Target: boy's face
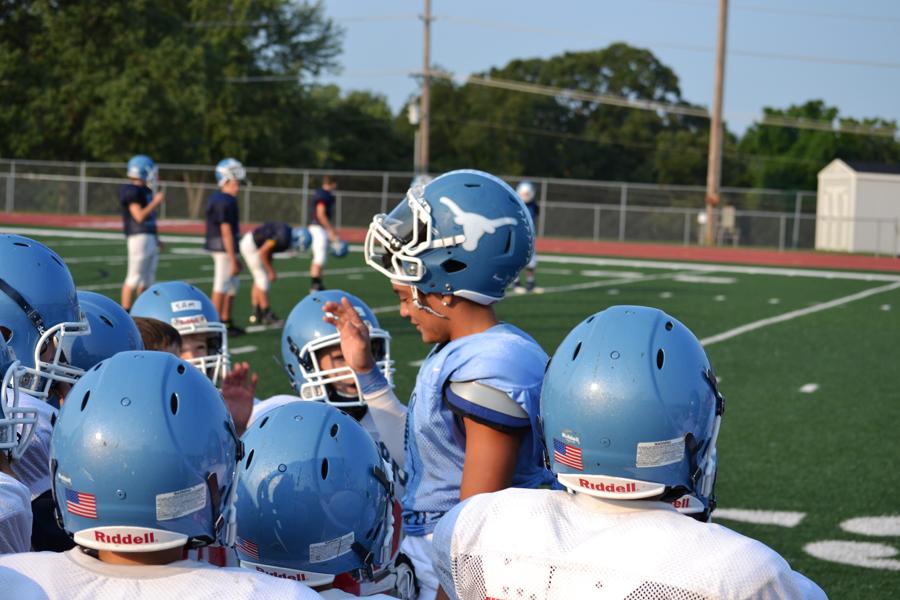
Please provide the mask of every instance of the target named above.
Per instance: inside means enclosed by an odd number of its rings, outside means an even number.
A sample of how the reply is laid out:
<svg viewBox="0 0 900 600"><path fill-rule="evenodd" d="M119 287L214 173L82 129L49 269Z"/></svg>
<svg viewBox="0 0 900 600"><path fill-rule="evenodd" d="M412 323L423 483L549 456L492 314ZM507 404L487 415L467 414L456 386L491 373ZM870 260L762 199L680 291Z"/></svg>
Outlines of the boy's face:
<svg viewBox="0 0 900 600"><path fill-rule="evenodd" d="M204 333L198 333L196 334L187 334L182 336L182 344L180 354L181 358L186 360L208 356L209 352L208 335ZM178 354L176 351L171 353Z"/></svg>
<svg viewBox="0 0 900 600"><path fill-rule="evenodd" d="M401 317L409 320L413 324L420 334L423 343L441 343L449 340L448 319L436 316L415 306L412 289L409 285L392 283L393 290L397 295L399 301ZM448 307L444 307L441 303L440 296L433 294L419 294L419 299L422 304L441 314L448 312Z"/></svg>
<svg viewBox="0 0 900 600"><path fill-rule="evenodd" d="M321 370L329 370L339 368L348 367L339 345L321 349L317 351L316 356ZM343 396L353 397L358 394L356 385L352 379L348 379L331 383L337 393Z"/></svg>
<svg viewBox="0 0 900 600"><path fill-rule="evenodd" d="M240 181L232 179L224 183L221 187L222 191L229 195L236 196L240 189Z"/></svg>

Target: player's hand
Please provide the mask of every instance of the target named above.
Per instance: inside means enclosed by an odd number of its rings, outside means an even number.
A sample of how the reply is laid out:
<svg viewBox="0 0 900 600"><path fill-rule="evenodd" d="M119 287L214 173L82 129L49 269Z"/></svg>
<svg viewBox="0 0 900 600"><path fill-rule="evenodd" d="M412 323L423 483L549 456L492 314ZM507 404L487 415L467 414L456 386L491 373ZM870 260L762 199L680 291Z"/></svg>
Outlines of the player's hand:
<svg viewBox="0 0 900 600"><path fill-rule="evenodd" d="M275 271L273 270L269 270L267 274L267 277L270 282L273 282L277 280L277 275Z"/></svg>
<svg viewBox="0 0 900 600"><path fill-rule="evenodd" d="M248 362L235 364L231 372L226 375L222 384L221 393L224 402L233 419L238 436L242 435L246 428L252 412L255 390L259 377L251 371Z"/></svg>
<svg viewBox="0 0 900 600"><path fill-rule="evenodd" d="M241 266L240 262L236 259L232 259L231 264L231 276L234 277L238 276L241 270Z"/></svg>
<svg viewBox="0 0 900 600"><path fill-rule="evenodd" d="M374 369L375 363L372 353L368 326L362 320L347 298L343 297L340 304L329 300L323 307L323 321L330 323L338 329L342 353L347 364L352 370L358 373L366 373Z"/></svg>
<svg viewBox="0 0 900 600"><path fill-rule="evenodd" d="M160 205L164 202L165 198L165 192L161 190L156 192L152 201L156 206Z"/></svg>
<svg viewBox="0 0 900 600"><path fill-rule="evenodd" d="M158 236L157 239L157 247L159 252L163 252L165 250L166 246L165 242L163 242Z"/></svg>

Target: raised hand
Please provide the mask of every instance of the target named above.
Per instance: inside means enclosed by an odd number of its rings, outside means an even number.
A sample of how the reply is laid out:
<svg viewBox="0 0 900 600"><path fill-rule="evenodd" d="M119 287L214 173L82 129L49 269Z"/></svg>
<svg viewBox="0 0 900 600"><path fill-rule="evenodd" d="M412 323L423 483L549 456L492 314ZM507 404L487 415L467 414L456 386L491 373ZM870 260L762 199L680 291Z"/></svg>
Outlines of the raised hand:
<svg viewBox="0 0 900 600"><path fill-rule="evenodd" d="M334 325L340 334L342 354L347 365L357 373L367 373L373 369L375 365L370 343L369 328L362 320L347 298L343 297L340 304L329 300L323 307L323 321Z"/></svg>
<svg viewBox="0 0 900 600"><path fill-rule="evenodd" d="M251 371L248 362L234 364L233 368L225 377L222 384L221 393L226 406L233 419L238 436L242 435L246 428L252 413L255 390L259 377Z"/></svg>

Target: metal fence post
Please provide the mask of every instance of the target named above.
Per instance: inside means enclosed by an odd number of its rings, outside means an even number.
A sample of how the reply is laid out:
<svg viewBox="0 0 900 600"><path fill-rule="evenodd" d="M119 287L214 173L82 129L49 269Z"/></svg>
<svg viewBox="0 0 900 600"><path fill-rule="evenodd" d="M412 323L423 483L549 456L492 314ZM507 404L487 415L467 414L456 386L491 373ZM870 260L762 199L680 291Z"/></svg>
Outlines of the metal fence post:
<svg viewBox="0 0 900 600"><path fill-rule="evenodd" d="M309 170L303 170L303 180L301 193L302 203L302 208L301 222L304 226L308 225L308 200L309 178Z"/></svg>
<svg viewBox="0 0 900 600"><path fill-rule="evenodd" d="M880 252L881 248L880 244L881 236L881 220L875 220L876 236L875 254L876 258L880 257Z"/></svg>
<svg viewBox="0 0 900 600"><path fill-rule="evenodd" d="M335 195L336 220L335 227L339 229L342 223L342 193L338 191Z"/></svg>
<svg viewBox="0 0 900 600"><path fill-rule="evenodd" d="M684 246L688 246L690 244L691 224L691 212L689 208L684 214L683 244Z"/></svg>
<svg viewBox="0 0 900 600"><path fill-rule="evenodd" d="M543 179L541 186L540 209L539 217L538 231L537 233L538 237L544 237L547 208L547 193L548 183L546 179Z"/></svg>
<svg viewBox="0 0 900 600"><path fill-rule="evenodd" d="M248 180L245 186L244 192L243 213L243 220L245 224L250 222L250 218L251 214L250 209L250 197L251 193L252 183ZM240 232L237 233L240 235Z"/></svg>
<svg viewBox="0 0 900 600"><path fill-rule="evenodd" d="M620 204L619 227L619 233L618 237L619 241L625 241L626 223L626 215L628 191L628 185L623 183L620 189Z"/></svg>
<svg viewBox="0 0 900 600"><path fill-rule="evenodd" d="M786 221L786 216L782 214L779 218L779 251L784 251L785 247Z"/></svg>
<svg viewBox="0 0 900 600"><path fill-rule="evenodd" d="M381 204L381 211L382 215L387 213L388 200L389 188L389 175L387 172L383 174L382 179Z"/></svg>
<svg viewBox="0 0 900 600"><path fill-rule="evenodd" d="M797 249L799 242L799 227L802 208L802 192L797 191L795 197L795 203L794 218L792 234L792 248Z"/></svg>
<svg viewBox="0 0 900 600"><path fill-rule="evenodd" d="M595 206L594 209L593 237L592 239L596 242L599 238L600 224L600 215L601 209L599 206Z"/></svg>
<svg viewBox="0 0 900 600"><path fill-rule="evenodd" d="M87 191L86 168L86 164L83 160L80 164L79 173L79 215L85 215L87 211Z"/></svg>
<svg viewBox="0 0 900 600"><path fill-rule="evenodd" d="M15 162L13 159L10 163L9 175L6 182L6 210L11 213L15 208Z"/></svg>

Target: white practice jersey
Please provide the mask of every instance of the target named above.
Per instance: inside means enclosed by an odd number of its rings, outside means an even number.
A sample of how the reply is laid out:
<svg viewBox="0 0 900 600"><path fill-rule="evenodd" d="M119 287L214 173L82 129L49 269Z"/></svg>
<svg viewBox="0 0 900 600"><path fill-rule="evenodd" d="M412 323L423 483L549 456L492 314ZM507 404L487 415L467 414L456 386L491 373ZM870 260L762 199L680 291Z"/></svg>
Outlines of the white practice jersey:
<svg viewBox="0 0 900 600"><path fill-rule="evenodd" d="M45 401L34 397L20 390L19 397L19 402L22 406L37 409L37 421L34 427L34 433L23 455L18 460L11 462L11 468L21 482L29 488L32 500L50 489L50 460L49 455L52 432L59 412Z"/></svg>
<svg viewBox="0 0 900 600"><path fill-rule="evenodd" d="M318 593L296 582L276 578L242 569L217 568L206 563L186 560L160 566L142 566L114 565L102 562L76 548L63 553L40 552L0 556L0 591L9 587L25 588L21 575L28 578L43 591L43 596L25 594L23 598L40 597L46 600L81 600L160 599L221 600L241 599L266 600L310 600L322 598Z"/></svg>
<svg viewBox="0 0 900 600"><path fill-rule="evenodd" d="M434 538L435 568L448 597L464 600L510 600L520 598L572 600L578 598L628 600L729 600L826 599L824 592L813 582L793 570L782 557L762 543L715 524L702 523L679 513L666 503L646 501L609 501L563 491L508 489L497 493L477 495L457 506L438 523Z"/></svg>
<svg viewBox="0 0 900 600"><path fill-rule="evenodd" d="M376 594L365 596L356 596L354 595L339 589L331 589L320 592L321 597L327 600L339 600L361 598L368 598L374 600L396 600L396 598L382 594Z"/></svg>
<svg viewBox="0 0 900 600"><path fill-rule="evenodd" d="M5 473L0 472L0 554L27 552L31 545L32 516L31 507L31 494L27 487Z"/></svg>

